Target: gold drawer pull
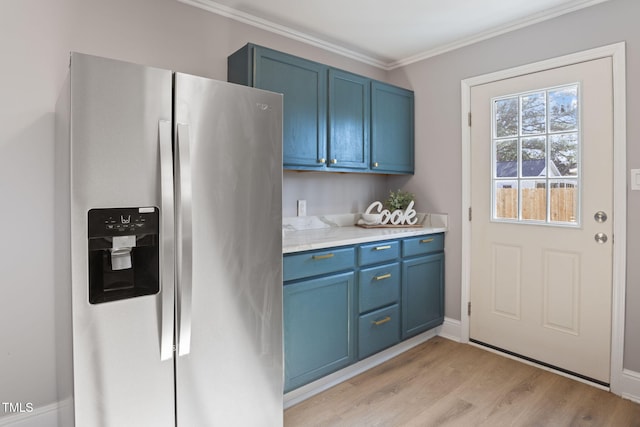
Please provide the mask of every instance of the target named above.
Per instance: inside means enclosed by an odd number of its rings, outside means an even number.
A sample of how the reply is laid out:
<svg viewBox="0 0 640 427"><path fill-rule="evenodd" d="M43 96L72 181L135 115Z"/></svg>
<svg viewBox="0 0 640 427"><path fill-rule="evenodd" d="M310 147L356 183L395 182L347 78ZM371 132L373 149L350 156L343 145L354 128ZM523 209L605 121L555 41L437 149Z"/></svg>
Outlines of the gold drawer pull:
<svg viewBox="0 0 640 427"><path fill-rule="evenodd" d="M375 247L375 249L373 250L377 251L386 250L391 248L391 245L384 245L386 246L381 246Z"/></svg>
<svg viewBox="0 0 640 427"><path fill-rule="evenodd" d="M386 279L391 278L391 274L389 273L386 274L378 276L376 276L373 278L377 281Z"/></svg>
<svg viewBox="0 0 640 427"><path fill-rule="evenodd" d="M435 239L431 238L428 238L430 239L424 239L419 242L421 243L430 243Z"/></svg>
<svg viewBox="0 0 640 427"><path fill-rule="evenodd" d="M386 317L380 320L376 321L372 321L372 323L376 326L378 326L388 322L391 321L391 317L389 316Z"/></svg>
<svg viewBox="0 0 640 427"><path fill-rule="evenodd" d="M334 257L334 254L332 253L328 253L330 254L320 255L313 255L311 259L318 260L326 259Z"/></svg>

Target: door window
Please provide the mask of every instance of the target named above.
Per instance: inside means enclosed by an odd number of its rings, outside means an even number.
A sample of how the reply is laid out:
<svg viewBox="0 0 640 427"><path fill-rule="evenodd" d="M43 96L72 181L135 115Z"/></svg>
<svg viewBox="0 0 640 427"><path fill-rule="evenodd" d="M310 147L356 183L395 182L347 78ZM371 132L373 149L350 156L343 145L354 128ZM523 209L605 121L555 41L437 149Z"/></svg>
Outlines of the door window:
<svg viewBox="0 0 640 427"><path fill-rule="evenodd" d="M531 92L514 94L492 99L492 163L493 167L492 182L493 208L492 219L496 221L519 222L556 225L579 226L580 152L579 83L543 89Z"/></svg>

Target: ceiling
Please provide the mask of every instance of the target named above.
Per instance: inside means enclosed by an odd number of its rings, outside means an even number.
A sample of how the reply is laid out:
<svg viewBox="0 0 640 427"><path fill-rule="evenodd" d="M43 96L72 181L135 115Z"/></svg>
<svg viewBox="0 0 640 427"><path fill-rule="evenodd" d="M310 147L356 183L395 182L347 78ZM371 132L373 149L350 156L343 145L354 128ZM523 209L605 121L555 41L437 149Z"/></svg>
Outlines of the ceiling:
<svg viewBox="0 0 640 427"><path fill-rule="evenodd" d="M199 7L218 14L348 56L384 69L392 69L510 31L608 0L392 0L283 0L178 0L184 3Z"/></svg>

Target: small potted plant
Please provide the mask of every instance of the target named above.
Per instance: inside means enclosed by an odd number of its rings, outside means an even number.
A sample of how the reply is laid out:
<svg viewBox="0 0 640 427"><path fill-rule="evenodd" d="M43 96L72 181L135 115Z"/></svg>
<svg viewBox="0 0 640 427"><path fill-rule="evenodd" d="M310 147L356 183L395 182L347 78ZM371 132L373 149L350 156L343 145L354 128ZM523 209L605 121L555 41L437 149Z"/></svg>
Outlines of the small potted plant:
<svg viewBox="0 0 640 427"><path fill-rule="evenodd" d="M384 207L391 212L398 210L405 210L409 206L410 202L414 200L414 194L400 190L395 191L390 191L389 197L384 203Z"/></svg>

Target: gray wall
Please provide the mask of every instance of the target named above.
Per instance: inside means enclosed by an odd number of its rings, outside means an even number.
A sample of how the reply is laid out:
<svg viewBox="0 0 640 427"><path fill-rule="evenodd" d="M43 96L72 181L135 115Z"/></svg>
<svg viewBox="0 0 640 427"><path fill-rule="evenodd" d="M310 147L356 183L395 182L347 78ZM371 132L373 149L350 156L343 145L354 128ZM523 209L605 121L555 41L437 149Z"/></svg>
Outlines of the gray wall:
<svg viewBox="0 0 640 427"><path fill-rule="evenodd" d="M392 82L414 88L416 100L416 175L411 178L392 178L389 185L403 184L425 202L424 210L435 212L448 212L450 216L450 230L447 235L446 288L446 316L460 320L461 273L461 175L461 104L460 83L463 79L622 41L627 41L627 169L640 167L640 121L640 105L637 95L640 91L640 30L638 23L640 4L637 0L612 0L607 2L416 63L389 73ZM634 221L640 217L640 192L628 191L627 258L627 294L625 352L625 368L640 372L640 264L634 259L640 250L640 224Z"/></svg>
<svg viewBox="0 0 640 427"><path fill-rule="evenodd" d="M307 200L307 215L333 214L363 212L372 201L386 199L388 195L387 182L387 177L371 174L349 173L301 172L291 171L285 171L283 177L283 213L284 217L296 216L297 200L302 199Z"/></svg>
<svg viewBox="0 0 640 427"><path fill-rule="evenodd" d="M3 101L0 105L0 230L3 240L0 251L0 402L32 402L36 408L56 401L54 298L54 190L54 117L55 103L67 71L68 52L72 50L131 61L226 80L226 56L250 41L379 79L387 77L382 70L185 5L173 0L3 0L0 16L0 93ZM295 199L307 199L309 214L349 212L363 209L361 199L378 195L386 183L386 177L343 176L285 173L285 215L295 215ZM4 415L0 405L0 418Z"/></svg>

